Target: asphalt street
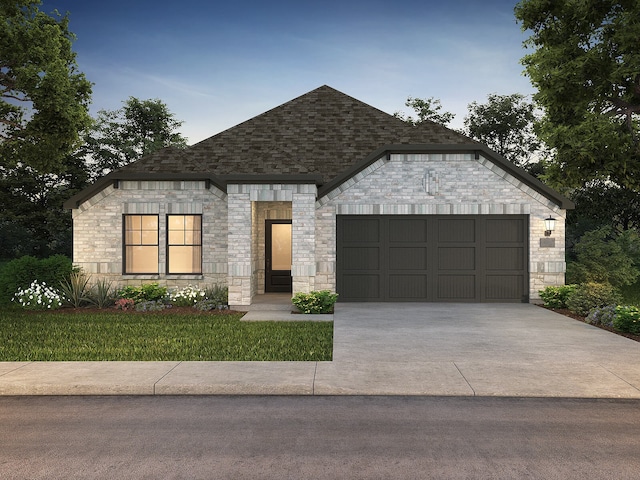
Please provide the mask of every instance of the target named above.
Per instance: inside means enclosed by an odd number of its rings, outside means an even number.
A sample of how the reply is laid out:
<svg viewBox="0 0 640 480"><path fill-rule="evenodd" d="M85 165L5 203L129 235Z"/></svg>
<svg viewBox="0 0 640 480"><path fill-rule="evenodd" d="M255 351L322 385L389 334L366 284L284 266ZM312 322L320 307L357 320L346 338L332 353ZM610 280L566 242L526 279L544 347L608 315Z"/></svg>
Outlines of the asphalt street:
<svg viewBox="0 0 640 480"><path fill-rule="evenodd" d="M377 396L147 396L63 397L0 397L0 477L4 479L217 479L319 479L424 478L471 479L636 479L640 468L640 400L536 398Z"/></svg>

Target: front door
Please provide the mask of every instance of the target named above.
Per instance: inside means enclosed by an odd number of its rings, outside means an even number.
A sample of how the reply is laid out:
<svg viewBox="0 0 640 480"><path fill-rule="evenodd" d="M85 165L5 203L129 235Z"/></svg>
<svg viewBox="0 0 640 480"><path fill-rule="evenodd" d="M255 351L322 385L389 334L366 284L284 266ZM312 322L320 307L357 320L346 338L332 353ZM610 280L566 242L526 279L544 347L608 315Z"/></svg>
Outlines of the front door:
<svg viewBox="0 0 640 480"><path fill-rule="evenodd" d="M265 292L292 292L291 266L292 262L292 224L291 220L266 220L265 229Z"/></svg>

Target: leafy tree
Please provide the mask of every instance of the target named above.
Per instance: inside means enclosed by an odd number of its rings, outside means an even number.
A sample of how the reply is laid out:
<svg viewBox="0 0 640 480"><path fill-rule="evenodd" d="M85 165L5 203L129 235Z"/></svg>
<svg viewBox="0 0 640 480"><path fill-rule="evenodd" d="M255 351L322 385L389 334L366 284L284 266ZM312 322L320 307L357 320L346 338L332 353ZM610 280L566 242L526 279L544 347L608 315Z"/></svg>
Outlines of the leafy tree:
<svg viewBox="0 0 640 480"><path fill-rule="evenodd" d="M68 28L69 16L60 16L56 11L50 16L38 10L40 0L0 0L0 165L10 168L18 164L27 165L43 173L57 173L63 170L66 156L77 147L80 141L80 132L89 125L90 119L88 112L92 85L78 69L72 43L75 38Z"/></svg>
<svg viewBox="0 0 640 480"><path fill-rule="evenodd" d="M86 137L83 152L89 159L89 165L96 175L100 176L119 168L159 149L167 146L186 147L186 139L177 130L183 123L177 120L164 103L160 99L146 100L140 100L131 96L120 109L112 111L106 110L100 110L93 126Z"/></svg>
<svg viewBox="0 0 640 480"><path fill-rule="evenodd" d="M585 233L574 248L575 260L569 263L567 270L567 277L571 283L595 282L602 283L609 283L615 287L619 287L633 284L640 275L640 238L636 230L629 230L622 232L616 232L610 227L601 227L601 228Z"/></svg>
<svg viewBox="0 0 640 480"><path fill-rule="evenodd" d="M524 45L535 50L522 59L527 74L538 91L533 99L546 111L538 129L539 135L556 153L548 171L549 178L557 185L578 186L592 180L609 180L619 185L637 189L640 185L640 52L638 45L640 34L640 3L636 0L585 0L580 2L571 0L523 0L515 7L515 14L523 29L532 33Z"/></svg>
<svg viewBox="0 0 640 480"><path fill-rule="evenodd" d="M533 127L535 119L534 104L526 101L524 94L505 95L489 94L485 104L473 102L468 106L469 114L464 118L465 134L483 143L516 165L523 167L530 163L535 153L540 149L541 144L534 132Z"/></svg>
<svg viewBox="0 0 640 480"><path fill-rule="evenodd" d="M455 114L448 112L440 112L443 108L439 99L432 98L424 99L408 97L405 106L412 108L416 114L416 118L406 115L401 112L395 112L394 116L413 125L417 125L427 121L434 122L446 126L452 121L455 116Z"/></svg>

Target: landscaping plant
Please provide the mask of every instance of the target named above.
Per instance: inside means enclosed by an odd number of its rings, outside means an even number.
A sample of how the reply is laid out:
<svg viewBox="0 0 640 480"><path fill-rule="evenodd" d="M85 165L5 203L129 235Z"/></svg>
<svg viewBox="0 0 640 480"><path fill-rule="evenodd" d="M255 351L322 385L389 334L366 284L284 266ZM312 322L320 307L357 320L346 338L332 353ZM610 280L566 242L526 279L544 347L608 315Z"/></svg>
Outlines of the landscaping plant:
<svg viewBox="0 0 640 480"><path fill-rule="evenodd" d="M331 293L329 290L324 290L320 291L315 291L308 293L298 293L292 298L292 302L302 313L309 314L314 314L331 313L338 298L338 294Z"/></svg>
<svg viewBox="0 0 640 480"><path fill-rule="evenodd" d="M136 303L144 301L157 301L164 300L167 295L167 288L159 285L156 283L151 283L138 286L127 286L119 289L116 295L119 298L132 300Z"/></svg>
<svg viewBox="0 0 640 480"><path fill-rule="evenodd" d="M91 303L91 290L89 285L90 277L81 272L77 271L71 273L69 277L60 281L60 291L62 294L65 303L75 308Z"/></svg>
<svg viewBox="0 0 640 480"><path fill-rule="evenodd" d="M613 320L613 327L622 332L628 332L636 335L640 335L640 307L625 305L616 307L616 314Z"/></svg>
<svg viewBox="0 0 640 480"><path fill-rule="evenodd" d="M8 304L12 301L13 296L18 290L28 288L35 281L49 285L57 285L61 281L69 277L73 270L73 266L71 260L63 255L56 255L45 259L40 259L30 256L24 256L6 263L0 271L0 304Z"/></svg>
<svg viewBox="0 0 640 480"><path fill-rule="evenodd" d="M189 285L182 289L174 291L170 294L169 299L172 304L177 307L181 307L194 306L197 302L205 299L206 295L205 291L196 286Z"/></svg>
<svg viewBox="0 0 640 480"><path fill-rule="evenodd" d="M17 303L26 309L35 310L58 309L62 304L62 299L58 291L46 285L45 282L40 283L34 280L28 288L18 290L13 297L13 301Z"/></svg>
<svg viewBox="0 0 640 480"><path fill-rule="evenodd" d="M574 313L581 316L587 316L591 310L600 307L604 307L610 305L615 305L620 303L621 297L617 290L609 284L605 283L598 283L590 282L578 285L575 289L568 297L566 301L567 307Z"/></svg>
<svg viewBox="0 0 640 480"><path fill-rule="evenodd" d="M566 304L568 296L576 289L577 285L562 285L558 286L549 286L539 292L540 296L544 303L545 307L562 309L560 308L567 308L567 304Z"/></svg>
<svg viewBox="0 0 640 480"><path fill-rule="evenodd" d="M607 305L609 306L599 307L595 308L590 311L585 320L587 323L598 326L603 326L612 327L614 323L614 319L616 315L616 305Z"/></svg>

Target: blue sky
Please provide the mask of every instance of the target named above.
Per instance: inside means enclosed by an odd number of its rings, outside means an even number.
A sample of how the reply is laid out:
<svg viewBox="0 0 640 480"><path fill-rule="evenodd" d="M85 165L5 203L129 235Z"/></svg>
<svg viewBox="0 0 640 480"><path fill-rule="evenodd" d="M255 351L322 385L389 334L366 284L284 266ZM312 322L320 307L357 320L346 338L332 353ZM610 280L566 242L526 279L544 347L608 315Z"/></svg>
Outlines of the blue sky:
<svg viewBox="0 0 640 480"><path fill-rule="evenodd" d="M484 102L488 94L530 93L534 92L519 62L525 52L521 46L525 36L512 15L516 0L422 0L328 0L320 1L258 0L164 2L141 0L99 2L86 0L44 0L41 10L70 12L70 29L78 36L74 46L79 67L94 84L92 111L118 109L129 96L161 99L183 124L181 131L192 144L325 84L387 112L407 111L403 104L408 96L441 99L444 109L457 114L452 126L460 128L470 101Z"/></svg>

